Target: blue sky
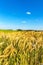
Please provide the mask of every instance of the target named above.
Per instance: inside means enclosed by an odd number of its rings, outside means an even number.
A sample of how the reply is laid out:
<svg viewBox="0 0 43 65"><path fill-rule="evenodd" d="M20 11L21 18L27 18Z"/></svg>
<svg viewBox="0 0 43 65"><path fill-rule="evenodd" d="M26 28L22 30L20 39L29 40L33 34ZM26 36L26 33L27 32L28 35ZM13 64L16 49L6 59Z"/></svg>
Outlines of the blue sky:
<svg viewBox="0 0 43 65"><path fill-rule="evenodd" d="M0 29L32 29L39 30L43 30L43 0L0 0Z"/></svg>

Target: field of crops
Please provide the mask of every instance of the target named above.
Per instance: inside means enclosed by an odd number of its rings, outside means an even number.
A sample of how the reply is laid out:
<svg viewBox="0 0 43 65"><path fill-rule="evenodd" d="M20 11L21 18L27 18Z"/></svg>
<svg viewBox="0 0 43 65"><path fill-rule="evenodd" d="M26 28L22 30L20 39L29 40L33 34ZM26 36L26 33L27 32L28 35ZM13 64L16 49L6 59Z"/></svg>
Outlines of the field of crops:
<svg viewBox="0 0 43 65"><path fill-rule="evenodd" d="M43 32L39 32L37 31L38 32L32 31L7 31L9 32L5 31L0 31L0 65L43 65Z"/></svg>

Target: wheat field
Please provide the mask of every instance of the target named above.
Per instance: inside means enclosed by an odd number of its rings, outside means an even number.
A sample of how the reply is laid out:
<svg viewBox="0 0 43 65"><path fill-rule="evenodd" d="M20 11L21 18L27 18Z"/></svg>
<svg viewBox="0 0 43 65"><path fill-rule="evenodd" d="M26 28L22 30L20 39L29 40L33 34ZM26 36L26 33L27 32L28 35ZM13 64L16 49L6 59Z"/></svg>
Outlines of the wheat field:
<svg viewBox="0 0 43 65"><path fill-rule="evenodd" d="M39 31L0 31L0 65L43 65L43 32Z"/></svg>

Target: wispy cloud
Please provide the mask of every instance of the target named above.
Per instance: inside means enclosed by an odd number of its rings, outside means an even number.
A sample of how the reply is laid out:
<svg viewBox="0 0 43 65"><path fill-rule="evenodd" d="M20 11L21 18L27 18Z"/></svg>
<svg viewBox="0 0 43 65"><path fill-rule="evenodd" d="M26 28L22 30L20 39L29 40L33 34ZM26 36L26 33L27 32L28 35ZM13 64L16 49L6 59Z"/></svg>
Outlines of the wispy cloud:
<svg viewBox="0 0 43 65"><path fill-rule="evenodd" d="M28 11L28 12L25 13L29 15L32 13Z"/></svg>

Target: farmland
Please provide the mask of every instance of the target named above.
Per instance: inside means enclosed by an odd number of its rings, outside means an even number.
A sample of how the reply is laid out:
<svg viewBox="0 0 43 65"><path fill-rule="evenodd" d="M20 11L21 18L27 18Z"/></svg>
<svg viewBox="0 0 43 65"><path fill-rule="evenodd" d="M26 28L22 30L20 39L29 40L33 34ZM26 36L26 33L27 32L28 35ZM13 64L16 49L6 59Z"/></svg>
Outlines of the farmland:
<svg viewBox="0 0 43 65"><path fill-rule="evenodd" d="M42 65L43 63L43 31L0 31L0 65Z"/></svg>

